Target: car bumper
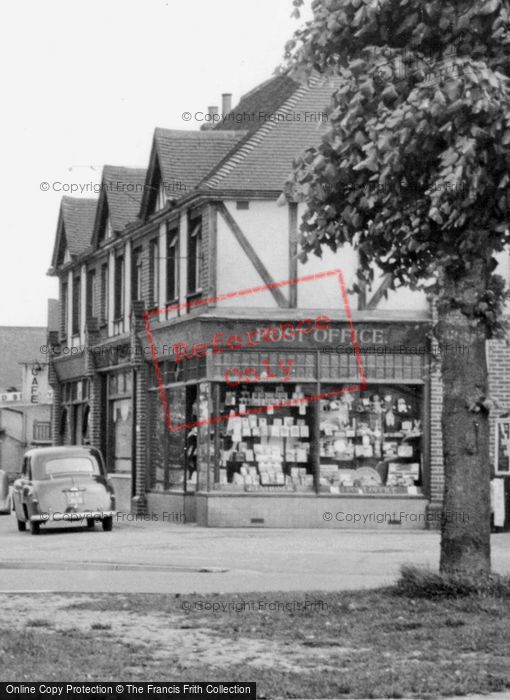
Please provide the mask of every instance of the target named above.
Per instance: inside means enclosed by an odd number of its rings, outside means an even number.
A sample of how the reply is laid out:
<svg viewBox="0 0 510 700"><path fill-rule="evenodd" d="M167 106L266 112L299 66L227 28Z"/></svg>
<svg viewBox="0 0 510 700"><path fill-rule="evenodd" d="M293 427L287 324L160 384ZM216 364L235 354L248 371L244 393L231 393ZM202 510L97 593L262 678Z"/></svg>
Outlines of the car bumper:
<svg viewBox="0 0 510 700"><path fill-rule="evenodd" d="M59 512L36 514L30 516L30 521L35 522L58 522L62 521L73 522L83 522L89 519L98 520L102 520L108 517L114 517L118 511L112 510L106 510L104 511L94 511L72 512L67 512L63 513Z"/></svg>

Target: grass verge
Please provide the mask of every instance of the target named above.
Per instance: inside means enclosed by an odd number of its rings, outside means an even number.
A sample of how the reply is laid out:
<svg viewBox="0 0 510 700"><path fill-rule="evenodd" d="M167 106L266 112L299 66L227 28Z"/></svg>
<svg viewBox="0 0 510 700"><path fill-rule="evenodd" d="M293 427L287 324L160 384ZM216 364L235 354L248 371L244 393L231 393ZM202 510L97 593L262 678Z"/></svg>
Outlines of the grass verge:
<svg viewBox="0 0 510 700"><path fill-rule="evenodd" d="M437 595L428 600L401 585L391 589L357 592L296 594L290 593L227 595L114 595L60 597L60 608L65 614L65 621L51 628L30 624L30 616L18 630L0 620L0 661L3 679L22 681L33 680L194 681L256 681L259 698L426 698L510 689L510 625L510 598L499 595ZM149 631L145 640L141 637L142 624ZM49 614L45 612L45 619L60 619ZM136 634L126 634L131 624Z"/></svg>

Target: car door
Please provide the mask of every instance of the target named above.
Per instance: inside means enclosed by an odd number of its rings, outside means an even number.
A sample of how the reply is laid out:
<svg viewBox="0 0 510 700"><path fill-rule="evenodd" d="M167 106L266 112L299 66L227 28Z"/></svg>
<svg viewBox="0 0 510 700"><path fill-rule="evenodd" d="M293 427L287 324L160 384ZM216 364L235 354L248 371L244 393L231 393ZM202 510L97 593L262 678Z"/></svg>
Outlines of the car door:
<svg viewBox="0 0 510 700"><path fill-rule="evenodd" d="M24 489L30 482L30 457L24 457L23 460L21 473L18 479L16 479L13 485L13 499L17 520L25 520L25 512L23 506L23 495Z"/></svg>

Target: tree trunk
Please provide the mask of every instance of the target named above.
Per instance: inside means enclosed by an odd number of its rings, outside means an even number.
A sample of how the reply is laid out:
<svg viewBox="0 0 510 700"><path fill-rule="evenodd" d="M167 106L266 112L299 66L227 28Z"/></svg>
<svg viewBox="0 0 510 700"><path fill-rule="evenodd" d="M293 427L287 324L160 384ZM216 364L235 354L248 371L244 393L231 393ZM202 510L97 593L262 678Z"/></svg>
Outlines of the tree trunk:
<svg viewBox="0 0 510 700"><path fill-rule="evenodd" d="M445 485L441 537L440 572L445 573L477 573L490 571L490 480L489 425L488 411L481 404L488 396L488 375L486 357L487 330L483 322L461 312L457 305L465 303L465 309L471 309L486 288L488 278L486 261L482 261L461 278L444 280L444 288L438 306L439 321L436 328L436 336L440 345L443 391L442 425Z"/></svg>

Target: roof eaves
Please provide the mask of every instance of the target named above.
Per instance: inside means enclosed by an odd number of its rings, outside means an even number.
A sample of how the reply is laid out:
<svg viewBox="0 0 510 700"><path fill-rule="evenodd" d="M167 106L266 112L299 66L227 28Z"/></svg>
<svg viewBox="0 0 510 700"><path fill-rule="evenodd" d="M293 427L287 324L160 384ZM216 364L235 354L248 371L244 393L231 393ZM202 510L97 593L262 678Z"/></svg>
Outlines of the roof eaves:
<svg viewBox="0 0 510 700"><path fill-rule="evenodd" d="M64 231L64 227L62 209L62 201L59 210L59 214L58 218L53 251L51 262L51 266L56 269L57 263L58 255L61 243L62 236L65 235Z"/></svg>
<svg viewBox="0 0 510 700"><path fill-rule="evenodd" d="M157 167L161 173L161 166L159 162L158 146L156 138L161 128L156 127L153 136L148 167L146 173L144 190L140 204L139 217L142 222L146 220L148 207L152 191L152 184Z"/></svg>

